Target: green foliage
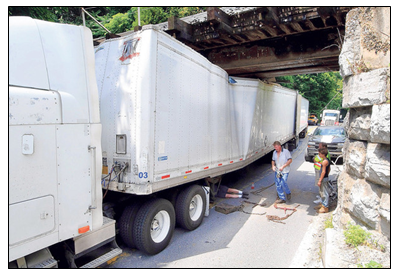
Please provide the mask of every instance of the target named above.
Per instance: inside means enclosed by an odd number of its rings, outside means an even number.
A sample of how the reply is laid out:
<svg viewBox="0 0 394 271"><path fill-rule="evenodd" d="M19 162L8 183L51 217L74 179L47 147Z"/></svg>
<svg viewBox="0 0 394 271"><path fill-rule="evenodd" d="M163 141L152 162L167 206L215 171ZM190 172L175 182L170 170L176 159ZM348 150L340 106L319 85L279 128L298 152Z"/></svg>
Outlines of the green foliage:
<svg viewBox="0 0 394 271"><path fill-rule="evenodd" d="M206 8L204 7L172 7L173 10L174 8L174 16L176 16L180 18L196 14L206 11Z"/></svg>
<svg viewBox="0 0 394 271"><path fill-rule="evenodd" d="M144 8L140 8L140 16L141 26L149 24L157 24L165 21L168 19L168 15L165 11L163 7L146 7ZM136 14L136 19L133 23L133 26L138 26L138 10Z"/></svg>
<svg viewBox="0 0 394 271"><path fill-rule="evenodd" d="M127 12L128 13L118 13L112 16L112 17L104 26L113 33L120 33L130 31L133 29L133 21L134 19L131 13Z"/></svg>
<svg viewBox="0 0 394 271"><path fill-rule="evenodd" d="M367 239L371 237L371 233L367 232L364 230L358 225L354 225L349 222L347 226L347 228L344 232L345 237L345 241L346 243L355 247L359 245L367 243Z"/></svg>
<svg viewBox="0 0 394 271"><path fill-rule="evenodd" d="M363 264L357 264L357 267L360 268L383 268L382 264L380 264L372 260L364 266Z"/></svg>
<svg viewBox="0 0 394 271"><path fill-rule="evenodd" d="M298 90L302 96L309 100L309 113L314 113L319 116L322 110L327 106L327 109L338 109L342 107L342 96L341 91L343 82L339 72L325 72L327 73L311 74L303 74L299 75L278 77L276 78L277 82L286 87L293 89Z"/></svg>
<svg viewBox="0 0 394 271"><path fill-rule="evenodd" d="M27 16L38 19L47 21L63 23L74 24L81 24L82 21L80 15L80 8L74 7L30 7L18 6L12 7L11 5L8 9L9 16Z"/></svg>
<svg viewBox="0 0 394 271"><path fill-rule="evenodd" d="M138 7L123 7L86 7L85 9L98 21L113 33L120 33L132 30L138 25ZM9 7L9 16L28 16L34 18L48 21L80 25L82 24L81 9L80 7ZM140 7L140 16L141 26L148 24L157 24L167 21L170 16L183 17L199 13L205 11L206 9L202 7ZM94 22L87 14L85 17L86 26L90 28L94 38L105 36L106 31Z"/></svg>
<svg viewBox="0 0 394 271"><path fill-rule="evenodd" d="M156 24L161 23L167 21L170 16L183 17L191 15L202 12L206 9L199 7L141 7L140 10L140 20L141 26L149 24ZM124 13L119 13L113 14L111 18L103 25L114 33L119 33L133 30L135 26L138 26L138 7L131 7L128 11Z"/></svg>
<svg viewBox="0 0 394 271"><path fill-rule="evenodd" d="M332 220L333 222L333 216L331 215L324 223L324 229L330 228L334 228L333 224Z"/></svg>

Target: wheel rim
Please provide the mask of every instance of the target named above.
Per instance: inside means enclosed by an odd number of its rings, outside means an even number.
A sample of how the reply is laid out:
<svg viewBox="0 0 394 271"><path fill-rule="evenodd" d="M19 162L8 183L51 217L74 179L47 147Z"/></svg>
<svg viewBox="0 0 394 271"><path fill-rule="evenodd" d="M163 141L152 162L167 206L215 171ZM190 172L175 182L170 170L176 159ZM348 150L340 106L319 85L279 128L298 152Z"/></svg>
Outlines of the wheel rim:
<svg viewBox="0 0 394 271"><path fill-rule="evenodd" d="M156 214L151 223L151 236L152 240L156 243L160 243L161 242L165 239L168 234L170 227L170 216L167 211L162 210Z"/></svg>
<svg viewBox="0 0 394 271"><path fill-rule="evenodd" d="M201 196L202 195L196 194L192 199L189 206L189 214L192 221L197 221L200 217L202 210L203 204L203 200Z"/></svg>

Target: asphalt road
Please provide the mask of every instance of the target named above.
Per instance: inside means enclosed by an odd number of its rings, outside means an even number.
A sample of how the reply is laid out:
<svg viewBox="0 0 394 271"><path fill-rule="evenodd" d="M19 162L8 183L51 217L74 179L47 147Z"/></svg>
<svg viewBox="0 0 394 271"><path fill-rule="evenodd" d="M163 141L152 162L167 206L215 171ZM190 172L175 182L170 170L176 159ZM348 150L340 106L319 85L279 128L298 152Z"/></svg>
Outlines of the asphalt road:
<svg viewBox="0 0 394 271"><path fill-rule="evenodd" d="M260 192L255 194L250 194L249 201L267 204L263 207L245 203L244 212L236 211L227 215L217 211L212 206L209 216L204 218L203 222L199 228L191 232L176 228L172 239L168 247L158 255L150 256L134 249L129 249L120 244L123 251L121 255L101 266L101 268L286 268L290 266L302 241L306 237L308 228L316 215L313 202L318 194L318 189L314 184L314 177L313 164L304 161L304 154L307 138L300 140L300 146L292 152L293 160L288 181L289 186L292 192L292 199L285 204L278 205L298 209L292 215L280 223L269 221L266 215L274 215L283 217L292 212L274 208L274 202L276 198L276 189L274 184L274 175L271 168L269 159L261 159L253 163L246 169L225 175L222 182L228 186L251 192ZM222 202L239 206L245 199L218 199L215 204ZM251 183L254 183L254 189L251 189ZM254 214L244 213L251 212Z"/></svg>

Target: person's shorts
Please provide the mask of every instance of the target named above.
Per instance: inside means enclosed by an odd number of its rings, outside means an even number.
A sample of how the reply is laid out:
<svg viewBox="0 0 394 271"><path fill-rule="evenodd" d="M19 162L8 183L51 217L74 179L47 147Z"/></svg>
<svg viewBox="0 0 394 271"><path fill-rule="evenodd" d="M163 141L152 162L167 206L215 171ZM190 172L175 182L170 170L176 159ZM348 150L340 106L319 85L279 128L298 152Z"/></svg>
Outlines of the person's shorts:
<svg viewBox="0 0 394 271"><path fill-rule="evenodd" d="M216 195L218 197L225 198L226 193L227 195L228 187L224 185L220 185Z"/></svg>

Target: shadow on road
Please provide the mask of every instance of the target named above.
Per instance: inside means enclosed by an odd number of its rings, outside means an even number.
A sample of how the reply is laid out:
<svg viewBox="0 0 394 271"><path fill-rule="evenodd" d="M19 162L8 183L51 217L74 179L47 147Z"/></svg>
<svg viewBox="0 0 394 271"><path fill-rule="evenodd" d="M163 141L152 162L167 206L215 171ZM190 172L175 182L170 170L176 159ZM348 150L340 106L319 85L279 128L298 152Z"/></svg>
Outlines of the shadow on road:
<svg viewBox="0 0 394 271"><path fill-rule="evenodd" d="M225 257L216 257L212 259L206 256L213 252L220 255L226 251L235 242L244 246L256 245L260 242L269 242L270 238L274 241L278 233L291 242L301 242L303 235L301 229L307 228L313 216L317 215L313 202L318 194L318 188L314 184L314 177L313 164L304 161L303 155L307 139L304 139L300 147L292 152L293 160L288 181L289 186L292 192L292 199L282 206L287 206L293 208L297 207L297 211L285 220L278 222L267 221L266 215L271 215L283 217L287 214L283 209L275 209L273 204L276 199L276 188L274 184L274 175L270 165L272 153L256 161L244 169L224 175L222 182L227 186L250 192L250 197L248 201L266 204L264 207L245 204L244 210L252 214L238 211L227 215L217 212L211 207L209 216L205 218L200 227L190 232L176 227L172 240L168 247L159 254L151 256L134 249L129 249L119 242L124 252L117 260L101 267L108 268L146 268L177 267L177 262L181 268L190 267L195 269L197 260L206 261L205 265L198 265L198 267L213 267L217 266L228 267ZM250 229L260 231L255 240L249 236L244 240L236 235L241 231L245 234ZM237 206L241 205L244 199L217 199L214 204L222 202ZM273 253L284 253L281 246L270 248ZM296 251L292 250L283 264L290 262ZM273 266L267 259L265 267ZM294 234L300 230L300 237ZM253 182L255 189L250 189ZM239 263L241 268L247 266ZM259 193L252 193L260 190L264 190ZM252 225L248 220L253 221Z"/></svg>

